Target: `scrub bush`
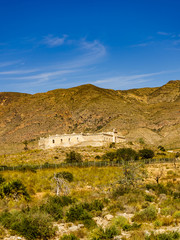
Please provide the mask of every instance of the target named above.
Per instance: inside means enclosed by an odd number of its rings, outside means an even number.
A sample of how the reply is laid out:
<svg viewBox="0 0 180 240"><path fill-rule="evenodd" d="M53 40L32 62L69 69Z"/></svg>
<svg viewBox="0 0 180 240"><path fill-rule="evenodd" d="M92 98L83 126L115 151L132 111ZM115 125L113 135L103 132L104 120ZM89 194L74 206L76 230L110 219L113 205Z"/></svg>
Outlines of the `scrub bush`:
<svg viewBox="0 0 180 240"><path fill-rule="evenodd" d="M83 208L81 204L77 205L75 205L71 207L70 207L69 211L66 212L66 215L67 221L71 222L75 222L77 220L83 220L92 219L92 217L89 212L85 209Z"/></svg>
<svg viewBox="0 0 180 240"><path fill-rule="evenodd" d="M139 212L135 213L135 214L132 220L135 221L141 222L146 221L151 221L156 220L157 216L157 211L155 207L154 206L150 206L145 209Z"/></svg>
<svg viewBox="0 0 180 240"><path fill-rule="evenodd" d="M153 232L150 236L146 236L145 239L146 240L176 240L180 239L180 234L177 232L171 232L167 233L163 233L155 235Z"/></svg>
<svg viewBox="0 0 180 240"><path fill-rule="evenodd" d="M62 240L78 240L80 239L73 234L68 234L70 235L64 235L59 239Z"/></svg>
<svg viewBox="0 0 180 240"><path fill-rule="evenodd" d="M65 179L69 182L72 182L73 180L73 174L67 171L63 171L58 173L57 172L56 177L60 178L64 178Z"/></svg>
<svg viewBox="0 0 180 240"><path fill-rule="evenodd" d="M117 229L113 226L110 227L105 229L105 230L101 227L100 227L96 229L92 232L91 237L90 239L93 240L101 240L110 239L114 239L114 236L118 235L118 233Z"/></svg>
<svg viewBox="0 0 180 240"><path fill-rule="evenodd" d="M56 228L54 227L52 222L53 220L48 214L37 211L36 212L29 210L31 211L12 212L14 213L5 212L1 213L0 217L0 221L1 223L4 227L12 230L24 237L28 240L37 239L42 239L46 240L54 236L56 231Z"/></svg>

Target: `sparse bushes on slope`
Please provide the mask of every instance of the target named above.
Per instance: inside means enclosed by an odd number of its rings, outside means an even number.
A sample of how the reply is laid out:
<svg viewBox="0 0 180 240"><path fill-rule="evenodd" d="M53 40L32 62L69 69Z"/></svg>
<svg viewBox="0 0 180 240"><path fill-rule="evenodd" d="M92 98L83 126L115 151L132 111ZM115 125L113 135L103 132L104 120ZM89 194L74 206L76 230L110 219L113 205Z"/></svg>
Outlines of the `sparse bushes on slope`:
<svg viewBox="0 0 180 240"><path fill-rule="evenodd" d="M94 211L92 210L97 211L102 211L103 207L104 207L103 203L99 200L94 200L93 202L89 203L82 203L81 206L88 211Z"/></svg>
<svg viewBox="0 0 180 240"><path fill-rule="evenodd" d="M1 185L0 190L0 197L2 198L6 197L7 198L11 198L16 200L22 197L26 200L30 200L30 196L27 191L26 188L23 183L19 180L14 180L10 182L6 182Z"/></svg>
<svg viewBox="0 0 180 240"><path fill-rule="evenodd" d="M169 232L167 233L156 234L152 233L150 236L146 236L145 239L146 240L179 240L180 238L180 234L177 232Z"/></svg>
<svg viewBox="0 0 180 240"><path fill-rule="evenodd" d="M141 149L143 150L139 150L139 156L143 159L149 159L154 157L154 151L150 149Z"/></svg>
<svg viewBox="0 0 180 240"><path fill-rule="evenodd" d="M82 157L80 153L76 153L75 151L70 151L70 153L66 153L66 157L65 161L68 163L71 163L82 162Z"/></svg>
<svg viewBox="0 0 180 240"><path fill-rule="evenodd" d="M79 205L75 205L71 207L70 208L68 212L66 213L67 221L71 222L75 222L77 220L81 220L92 219L92 217L90 213L85 209L83 207L80 203Z"/></svg>
<svg viewBox="0 0 180 240"><path fill-rule="evenodd" d="M112 151L108 152L103 155L103 159L106 160L115 161L115 160L119 162L125 161L138 160L138 155L136 151L131 148L122 148L118 149L116 151Z"/></svg>
<svg viewBox="0 0 180 240"><path fill-rule="evenodd" d="M101 240L110 239L114 239L114 236L118 235L118 232L115 226L111 226L111 227L105 229L105 230L101 227L100 227L96 229L92 232L91 237L90 239L93 240Z"/></svg>
<svg viewBox="0 0 180 240"><path fill-rule="evenodd" d="M147 209L142 210L139 212L135 213L135 214L132 220L134 221L141 222L148 221L152 221L156 220L157 216L157 211L155 207L154 206L150 206L146 208Z"/></svg>
<svg viewBox="0 0 180 240"><path fill-rule="evenodd" d="M56 221L63 218L63 212L62 208L71 204L74 203L75 200L70 197L66 196L50 196L45 204L44 204L40 206L40 210L49 214L53 217Z"/></svg>
<svg viewBox="0 0 180 240"><path fill-rule="evenodd" d="M73 180L73 174L67 171L61 171L63 172L58 172L56 175L57 178L63 178L69 182L72 182Z"/></svg>
<svg viewBox="0 0 180 240"><path fill-rule="evenodd" d="M37 239L42 239L46 240L50 238L55 235L56 229L53 225L52 220L53 220L48 214L37 211L35 212L31 211L19 212L12 212L14 213L5 212L1 213L0 217L0 221L3 226L14 231L24 237L28 240Z"/></svg>
<svg viewBox="0 0 180 240"><path fill-rule="evenodd" d="M68 234L70 235L64 235L59 239L62 240L78 240L80 239L73 234Z"/></svg>

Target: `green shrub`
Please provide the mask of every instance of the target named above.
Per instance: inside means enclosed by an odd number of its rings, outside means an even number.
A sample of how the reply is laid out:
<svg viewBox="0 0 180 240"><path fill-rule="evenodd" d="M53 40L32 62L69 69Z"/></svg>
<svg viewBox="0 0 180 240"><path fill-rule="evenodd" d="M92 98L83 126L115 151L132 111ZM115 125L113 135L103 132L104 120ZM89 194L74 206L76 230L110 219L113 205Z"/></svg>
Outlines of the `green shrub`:
<svg viewBox="0 0 180 240"><path fill-rule="evenodd" d="M139 229L141 226L142 225L134 222L133 224L126 224L122 227L123 231L130 231Z"/></svg>
<svg viewBox="0 0 180 240"><path fill-rule="evenodd" d="M113 143L110 143L109 148L115 148L115 142L111 142Z"/></svg>
<svg viewBox="0 0 180 240"><path fill-rule="evenodd" d="M131 148L121 148L116 151L116 155L117 161L123 161L121 160L127 161L134 160L138 160L138 155L136 151Z"/></svg>
<svg viewBox="0 0 180 240"><path fill-rule="evenodd" d="M161 151L165 152L165 148L164 147L160 145L159 147L158 145L158 149Z"/></svg>
<svg viewBox="0 0 180 240"><path fill-rule="evenodd" d="M0 197L2 198L6 197L7 198L12 198L16 200L20 198L23 198L28 201L29 199L30 201L30 196L27 191L26 188L23 183L19 180L13 180L13 181L2 184L0 191Z"/></svg>
<svg viewBox="0 0 180 240"><path fill-rule="evenodd" d="M146 194L145 196L145 200L149 202L153 202L155 198L153 195Z"/></svg>
<svg viewBox="0 0 180 240"><path fill-rule="evenodd" d="M68 234L70 235L64 235L59 239L62 240L78 240L80 239L73 234Z"/></svg>
<svg viewBox="0 0 180 240"><path fill-rule="evenodd" d="M180 211L176 211L173 215L173 219L174 218L177 225L178 225L178 224L180 221Z"/></svg>
<svg viewBox="0 0 180 240"><path fill-rule="evenodd" d="M156 192L157 195L162 194L172 194L172 192L171 188L166 186L163 184L146 184L146 189L149 190L151 189Z"/></svg>
<svg viewBox="0 0 180 240"><path fill-rule="evenodd" d="M45 212L51 215L54 219L54 220L58 221L58 220L63 218L63 212L62 208L59 204L54 202L52 204L50 201L48 202L47 203L40 206L40 210Z"/></svg>
<svg viewBox="0 0 180 240"><path fill-rule="evenodd" d="M169 225L173 224L173 220L174 220L172 216L166 216L161 219L162 221L162 225L165 226L171 226Z"/></svg>
<svg viewBox="0 0 180 240"><path fill-rule="evenodd" d="M92 217L88 211L83 208L81 204L77 205L75 205L71 207L70 208L66 213L66 215L67 221L74 222L77 220L81 220L92 219Z"/></svg>
<svg viewBox="0 0 180 240"><path fill-rule="evenodd" d="M58 173L57 172L56 177L61 178L63 178L70 182L74 181L73 180L73 174L67 171L63 171Z"/></svg>
<svg viewBox="0 0 180 240"><path fill-rule="evenodd" d="M117 229L113 226L110 227L105 229L105 230L101 227L100 227L96 229L92 232L91 237L90 239L93 240L102 240L109 239L113 239L118 233Z"/></svg>
<svg viewBox="0 0 180 240"><path fill-rule="evenodd" d="M177 191L173 193L174 200L175 199L180 199L180 191Z"/></svg>
<svg viewBox="0 0 180 240"><path fill-rule="evenodd" d="M92 211L93 210L98 211L102 211L102 210L104 207L103 203L99 200L95 199L97 200L95 200L91 203L83 203L81 204L84 210L85 209L88 211Z"/></svg>
<svg viewBox="0 0 180 240"><path fill-rule="evenodd" d="M129 224L129 222L126 218L122 216L120 216L116 217L113 221L114 225L117 227L121 227L121 228L125 225Z"/></svg>
<svg viewBox="0 0 180 240"><path fill-rule="evenodd" d="M74 151L70 151L70 153L66 153L66 160L65 160L67 163L71 163L82 162L82 158L81 154L77 153Z"/></svg>
<svg viewBox="0 0 180 240"><path fill-rule="evenodd" d="M150 149L141 149L143 150L139 150L139 156L143 159L149 159L154 157L154 151Z"/></svg>
<svg viewBox="0 0 180 240"><path fill-rule="evenodd" d="M63 212L62 208L71 204L74 203L75 200L68 196L50 196L45 204L43 204L40 206L40 210L45 212L51 215L56 221L63 218Z"/></svg>
<svg viewBox="0 0 180 240"><path fill-rule="evenodd" d="M0 176L0 185L5 182L5 180L2 176L1 174Z"/></svg>
<svg viewBox="0 0 180 240"><path fill-rule="evenodd" d="M170 232L166 233L163 233L155 235L153 232L150 236L146 236L145 239L146 240L176 240L180 239L180 234L177 232Z"/></svg>
<svg viewBox="0 0 180 240"><path fill-rule="evenodd" d="M107 160L112 161L116 159L116 152L109 152L105 153L102 157L103 160Z"/></svg>
<svg viewBox="0 0 180 240"><path fill-rule="evenodd" d="M162 226L162 222L160 220L156 220L154 223L154 227L156 228L157 227L161 227Z"/></svg>
<svg viewBox="0 0 180 240"><path fill-rule="evenodd" d="M3 226L12 230L24 237L28 240L37 239L48 239L55 235L56 229L53 225L52 220L53 220L48 214L37 211L36 212L32 211L28 211L22 212L15 212L11 213L7 212L3 212L0 216L0 221Z"/></svg>
<svg viewBox="0 0 180 240"><path fill-rule="evenodd" d="M145 209L135 214L132 220L135 221L141 222L146 221L152 221L156 219L157 217L157 211L155 207L154 206L150 206Z"/></svg>
<svg viewBox="0 0 180 240"><path fill-rule="evenodd" d="M4 239L6 234L5 230L0 224L0 239Z"/></svg>
<svg viewBox="0 0 180 240"><path fill-rule="evenodd" d="M161 211L161 215L165 215L166 216L171 215L175 212L175 208L171 207L165 207L167 208L162 208Z"/></svg>
<svg viewBox="0 0 180 240"><path fill-rule="evenodd" d="M54 195L56 196L51 196L48 198L48 202L51 204L52 204L56 203L62 207L67 206L71 204L75 203L76 199L71 197L72 196L60 196Z"/></svg>
<svg viewBox="0 0 180 240"><path fill-rule="evenodd" d="M106 153L101 157L105 160L109 160L111 161L115 160L119 162L126 161L134 160L138 160L138 155L136 151L131 148L121 148L119 149L115 150L117 151L111 151Z"/></svg>

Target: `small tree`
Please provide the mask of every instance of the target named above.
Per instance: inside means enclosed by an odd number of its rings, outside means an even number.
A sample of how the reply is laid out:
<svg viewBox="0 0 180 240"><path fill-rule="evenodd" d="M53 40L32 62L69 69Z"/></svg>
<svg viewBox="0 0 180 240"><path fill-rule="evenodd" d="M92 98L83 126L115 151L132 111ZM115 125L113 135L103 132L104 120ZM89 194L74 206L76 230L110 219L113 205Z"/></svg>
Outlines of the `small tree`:
<svg viewBox="0 0 180 240"><path fill-rule="evenodd" d="M117 150L116 153L117 160L122 160L127 161L138 160L138 155L136 151L131 148L121 148Z"/></svg>
<svg viewBox="0 0 180 240"><path fill-rule="evenodd" d="M64 195L70 194L69 193L69 187L68 182L64 179L62 175L54 174L54 179L56 183L56 195L58 196L63 194Z"/></svg>
<svg viewBox="0 0 180 240"><path fill-rule="evenodd" d="M165 148L164 147L160 145L159 147L158 145L158 149L163 152L165 152Z"/></svg>
<svg viewBox="0 0 180 240"><path fill-rule="evenodd" d="M142 168L142 164L141 164L134 162L124 162L123 169L123 175L117 183L118 183L118 187L114 190L113 194L115 197L120 195L124 195L124 194L134 190L138 188L143 187L145 177L146 179L147 177L147 172Z"/></svg>
<svg viewBox="0 0 180 240"><path fill-rule="evenodd" d="M26 139L24 142L23 140L24 148L25 151L28 150L28 143L29 143Z"/></svg>
<svg viewBox="0 0 180 240"><path fill-rule="evenodd" d="M67 163L71 163L82 162L82 157L80 153L76 153L75 151L70 151L70 153L66 153L66 161Z"/></svg>
<svg viewBox="0 0 180 240"><path fill-rule="evenodd" d="M5 180L2 176L1 174L0 176L0 185L5 182Z"/></svg>
<svg viewBox="0 0 180 240"><path fill-rule="evenodd" d="M19 200L18 199L23 197L26 200L30 200L30 196L27 191L26 188L23 183L19 180L13 180L13 181L6 183L2 184L1 191L1 197L12 198L15 200Z"/></svg>
<svg viewBox="0 0 180 240"><path fill-rule="evenodd" d="M139 156L143 159L149 159L154 157L154 151L150 149L141 149L143 150L139 150Z"/></svg>
<svg viewBox="0 0 180 240"><path fill-rule="evenodd" d="M116 159L116 152L108 152L106 153L102 156L103 160L107 160L112 161L115 159Z"/></svg>

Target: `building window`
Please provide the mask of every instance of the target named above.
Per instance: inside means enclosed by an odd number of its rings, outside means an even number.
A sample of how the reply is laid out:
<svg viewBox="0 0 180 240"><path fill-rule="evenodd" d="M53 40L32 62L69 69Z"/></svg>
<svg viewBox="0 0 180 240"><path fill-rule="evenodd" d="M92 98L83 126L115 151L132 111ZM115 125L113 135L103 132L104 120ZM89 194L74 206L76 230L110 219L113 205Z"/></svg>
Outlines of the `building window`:
<svg viewBox="0 0 180 240"><path fill-rule="evenodd" d="M63 139L61 139L61 144L63 141Z"/></svg>
<svg viewBox="0 0 180 240"><path fill-rule="evenodd" d="M55 143L55 140L53 138L52 143Z"/></svg>

